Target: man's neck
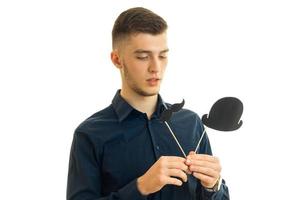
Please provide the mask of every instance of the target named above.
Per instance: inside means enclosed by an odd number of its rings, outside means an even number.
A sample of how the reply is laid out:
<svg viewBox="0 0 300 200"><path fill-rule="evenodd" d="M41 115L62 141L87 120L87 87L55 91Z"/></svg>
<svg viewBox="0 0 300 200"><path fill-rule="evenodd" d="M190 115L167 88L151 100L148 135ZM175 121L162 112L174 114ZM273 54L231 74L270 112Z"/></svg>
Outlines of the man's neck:
<svg viewBox="0 0 300 200"><path fill-rule="evenodd" d="M120 93L123 98L134 108L139 111L147 114L148 119L150 119L152 115L155 111L157 103L158 95L148 96L143 96L138 94L134 92L130 92L122 89Z"/></svg>

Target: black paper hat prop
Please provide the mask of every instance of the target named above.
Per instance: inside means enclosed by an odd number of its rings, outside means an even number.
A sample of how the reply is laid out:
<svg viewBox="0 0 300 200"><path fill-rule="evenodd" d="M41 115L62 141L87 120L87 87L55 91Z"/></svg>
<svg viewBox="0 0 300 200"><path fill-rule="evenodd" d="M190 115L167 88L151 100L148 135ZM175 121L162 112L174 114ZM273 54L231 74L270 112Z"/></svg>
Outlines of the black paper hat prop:
<svg viewBox="0 0 300 200"><path fill-rule="evenodd" d="M208 127L216 130L223 131L232 131L236 130L242 126L243 122L244 121L240 120L241 116L243 112L243 106L242 102L238 99L234 97L225 97L218 100L218 101L214 103L209 113L209 115L206 114L202 116L202 122Z"/></svg>
<svg viewBox="0 0 300 200"><path fill-rule="evenodd" d="M236 130L242 126L243 122L244 121L240 120L243 110L243 106L242 102L238 99L234 97L224 97L215 102L210 111L208 116L207 114L202 116L202 120L203 124L210 128L221 131L232 131ZM178 112L184 105L185 101L184 100L180 103L174 104L169 108L164 104L165 108L166 108L161 115L160 120L165 123L177 144L185 158L187 157L184 151L168 123L171 117L173 112ZM204 136L206 132L205 127L195 149L196 153Z"/></svg>

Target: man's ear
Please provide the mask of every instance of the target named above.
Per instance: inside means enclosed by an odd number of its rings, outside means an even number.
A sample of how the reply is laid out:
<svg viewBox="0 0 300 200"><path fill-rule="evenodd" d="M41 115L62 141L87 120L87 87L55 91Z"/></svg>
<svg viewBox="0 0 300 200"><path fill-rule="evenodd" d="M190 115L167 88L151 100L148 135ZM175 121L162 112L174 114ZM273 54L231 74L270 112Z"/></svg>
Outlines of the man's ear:
<svg viewBox="0 0 300 200"><path fill-rule="evenodd" d="M122 67L121 62L120 55L118 51L119 50L113 50L111 53L111 60L114 65L118 68L121 69Z"/></svg>

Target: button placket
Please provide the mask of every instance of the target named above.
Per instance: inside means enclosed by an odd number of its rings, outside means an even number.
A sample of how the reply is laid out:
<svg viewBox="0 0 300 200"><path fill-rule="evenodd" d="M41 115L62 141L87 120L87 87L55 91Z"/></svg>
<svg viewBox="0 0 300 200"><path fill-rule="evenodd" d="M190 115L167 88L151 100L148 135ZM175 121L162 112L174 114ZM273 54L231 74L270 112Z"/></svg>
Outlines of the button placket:
<svg viewBox="0 0 300 200"><path fill-rule="evenodd" d="M152 142L153 148L155 155L156 159L159 159L160 155L161 157L160 148L155 139L155 134L152 127L153 123L153 121L152 120L148 120L147 122L147 126Z"/></svg>

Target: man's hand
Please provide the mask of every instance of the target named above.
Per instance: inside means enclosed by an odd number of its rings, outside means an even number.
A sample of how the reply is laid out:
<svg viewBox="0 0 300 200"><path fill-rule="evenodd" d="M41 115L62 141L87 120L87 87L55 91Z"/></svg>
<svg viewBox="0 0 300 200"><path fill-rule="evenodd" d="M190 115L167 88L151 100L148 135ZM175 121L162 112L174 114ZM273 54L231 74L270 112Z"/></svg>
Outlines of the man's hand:
<svg viewBox="0 0 300 200"><path fill-rule="evenodd" d="M137 186L139 191L144 195L148 195L152 193L154 193L158 191L164 186L168 184L170 184L180 186L182 185L182 181L186 182L187 180L187 176L185 172L187 172L188 168L188 167L185 163L186 159L181 157L171 156L163 156L158 159L145 174L137 179Z"/></svg>
<svg viewBox="0 0 300 200"><path fill-rule="evenodd" d="M221 166L218 158L213 156L202 154L197 154L194 152L190 152L187 158L185 163L189 166L189 169L196 178L200 180L202 185L207 188L213 188L214 186L217 182L220 177L221 170Z"/></svg>

